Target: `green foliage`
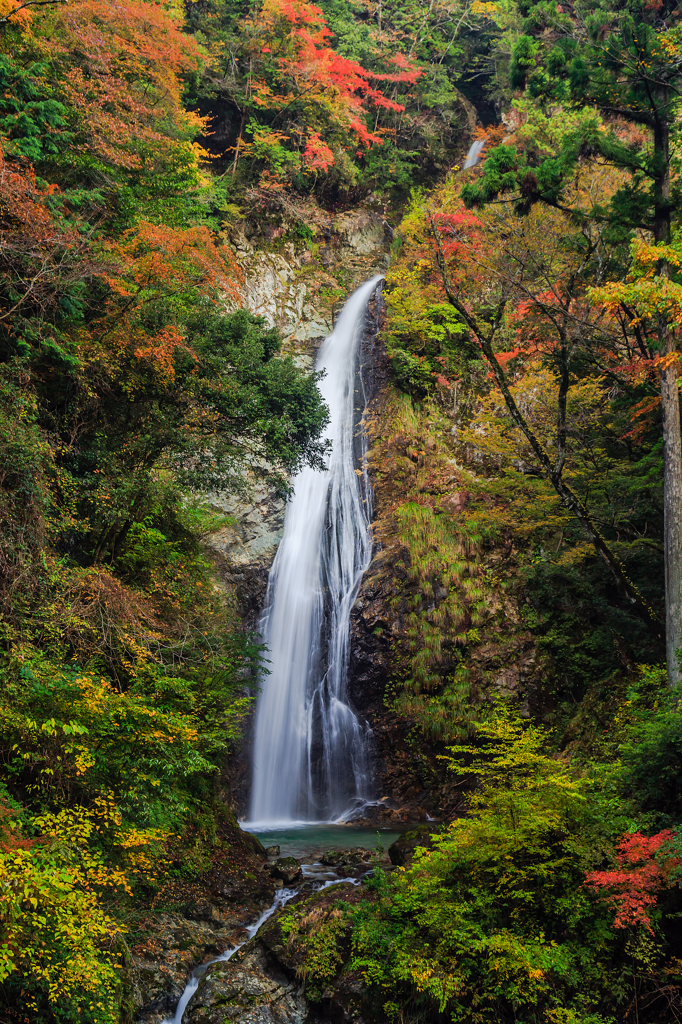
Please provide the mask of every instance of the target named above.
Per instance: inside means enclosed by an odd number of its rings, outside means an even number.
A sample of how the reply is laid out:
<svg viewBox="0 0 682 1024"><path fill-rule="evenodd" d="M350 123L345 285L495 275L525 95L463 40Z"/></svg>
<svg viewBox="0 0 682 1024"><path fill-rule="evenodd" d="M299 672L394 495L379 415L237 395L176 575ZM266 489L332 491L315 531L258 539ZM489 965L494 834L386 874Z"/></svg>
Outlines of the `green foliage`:
<svg viewBox="0 0 682 1024"><path fill-rule="evenodd" d="M546 3L518 5L525 16L522 35L513 42L509 83L515 88L525 86L527 97L545 113L564 107L571 122L576 112L599 111L609 118L615 113L619 124L601 122L593 116L574 123L549 152L531 132L523 133L524 146L498 145L490 150L481 179L466 186L463 195L467 203L478 206L504 193L515 198L519 210L527 210L536 201L571 207L570 184L574 171L586 149L600 154L610 165L623 169L627 175L612 195L595 197L593 215L609 220L618 231L637 228L655 232L658 241L669 234L670 211L674 210L679 183L675 174L672 180L672 203L662 182L669 172L668 132L676 132L675 106L669 95L679 84L679 25L665 20L674 8L665 2L653 9L639 0L626 4L604 2L598 9L583 1L575 6L573 18L559 6ZM650 129L654 145L645 145L636 134L639 125ZM635 129L632 135L622 129L626 124ZM669 223L662 236L664 221Z"/></svg>
<svg viewBox="0 0 682 1024"><path fill-rule="evenodd" d="M307 903L285 914L278 923L289 950L295 949L302 962L296 973L305 983L306 995L313 1000L320 1001L324 991L337 975L344 961L343 946L350 928L350 921L344 901L337 901L332 905L316 905L314 901L311 906Z"/></svg>
<svg viewBox="0 0 682 1024"><path fill-rule="evenodd" d="M668 689L664 670L654 666L641 666L639 677L631 688L621 712L627 726L627 737L619 751L622 767L620 783L622 793L629 795L654 824L660 827L678 824L682 818L682 715L680 711L680 692Z"/></svg>
<svg viewBox="0 0 682 1024"><path fill-rule="evenodd" d="M645 987L650 965L648 952L633 939L625 955L621 937L612 929L612 913L582 884L587 870L601 861L603 847L610 845L627 821L612 800L601 795L566 762L544 752L544 732L499 708L490 719L478 723L473 744L451 748L451 768L480 780L466 816L453 822L443 834L432 837L435 849L418 854L413 866L389 876L374 872L375 903L367 903L355 914L353 967L360 971L380 1004L389 995L409 1017L446 1012L455 1021L590 1021L619 1019L630 999L633 971Z"/></svg>
<svg viewBox="0 0 682 1024"><path fill-rule="evenodd" d="M97 672L63 669L29 649L2 668L3 698L0 715L5 778L29 806L55 808L76 804L92 805L101 794L110 794L129 822L144 826L177 828L195 800L210 792L210 777L218 770L226 750L238 734L238 724L251 702L242 696L235 674L248 654L234 640L232 673L226 658L220 670L197 669L179 677L166 675L153 667L140 671L140 678L123 693Z"/></svg>
<svg viewBox="0 0 682 1024"><path fill-rule="evenodd" d="M4 54L0 54L0 94L3 98L0 119L0 136L9 142L9 152L24 157L33 163L38 163L56 155L59 151L58 134L67 124L67 109L63 102L56 98L46 79L49 68L48 62L37 62L21 63Z"/></svg>

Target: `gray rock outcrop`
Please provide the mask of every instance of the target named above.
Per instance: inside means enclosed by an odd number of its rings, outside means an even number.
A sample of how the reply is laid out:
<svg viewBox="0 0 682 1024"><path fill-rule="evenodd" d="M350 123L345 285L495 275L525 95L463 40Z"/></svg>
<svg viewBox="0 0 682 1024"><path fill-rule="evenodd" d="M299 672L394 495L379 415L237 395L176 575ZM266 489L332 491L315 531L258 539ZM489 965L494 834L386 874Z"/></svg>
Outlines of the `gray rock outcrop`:
<svg viewBox="0 0 682 1024"><path fill-rule="evenodd" d="M308 1007L299 983L286 975L275 959L258 940L254 940L230 961L211 965L199 983L198 989L190 1001L185 1012L183 1024L224 1024L229 1021L238 1024L303 1024L308 1015Z"/></svg>

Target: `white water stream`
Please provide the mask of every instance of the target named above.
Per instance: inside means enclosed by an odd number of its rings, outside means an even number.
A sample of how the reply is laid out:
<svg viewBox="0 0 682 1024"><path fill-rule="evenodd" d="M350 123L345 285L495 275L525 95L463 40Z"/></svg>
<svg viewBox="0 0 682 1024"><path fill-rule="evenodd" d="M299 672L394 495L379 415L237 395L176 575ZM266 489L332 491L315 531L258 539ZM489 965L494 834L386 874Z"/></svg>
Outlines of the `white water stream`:
<svg viewBox="0 0 682 1024"><path fill-rule="evenodd" d="M211 964L230 960L250 939L254 937L262 925L283 905L297 894L297 889L291 889L283 888L278 891L274 902L258 919L255 923L245 929L248 937L242 942L226 951L218 957L200 966L192 973L178 1004L174 1016L163 1021L162 1024L182 1024L182 1020L186 1007L197 989L201 978Z"/></svg>
<svg viewBox="0 0 682 1024"><path fill-rule="evenodd" d="M347 301L332 332L319 351L315 368L326 371L319 388L331 414L327 434L333 445L326 471L304 469L293 479L293 494L287 506L283 537L271 570L261 633L269 651L270 673L262 678L257 710L253 758L253 777L249 827L304 821L342 820L367 803L372 794L367 759L368 726L359 720L348 703L347 684L350 614L363 575L371 560L371 493L366 474L363 435L358 469L357 426L358 353L369 302L382 277L376 277L362 285Z"/></svg>
<svg viewBox="0 0 682 1024"><path fill-rule="evenodd" d="M201 965L193 971L183 992L177 1006L173 1017L165 1019L161 1024L182 1024L184 1013L192 997L197 990L201 979L211 965L216 963L229 961L243 946L255 936L263 924L282 906L298 894L298 889L282 888L278 892L272 905L264 911L254 924L246 927L247 937L242 942L226 951L218 957ZM316 886L316 891L324 890L330 886L345 883L360 885L359 879L352 877L338 879L328 880Z"/></svg>

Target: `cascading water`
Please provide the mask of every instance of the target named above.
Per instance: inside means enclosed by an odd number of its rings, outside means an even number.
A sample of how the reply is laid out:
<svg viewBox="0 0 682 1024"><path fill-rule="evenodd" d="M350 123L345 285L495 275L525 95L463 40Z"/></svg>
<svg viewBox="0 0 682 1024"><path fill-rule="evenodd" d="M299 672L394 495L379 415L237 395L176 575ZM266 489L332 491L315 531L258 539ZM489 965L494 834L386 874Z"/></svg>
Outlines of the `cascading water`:
<svg viewBox="0 0 682 1024"><path fill-rule="evenodd" d="M293 494L287 506L283 537L270 573L261 633L268 650L270 674L263 676L257 709L253 759L253 780L250 813L251 825L340 819L372 798L367 758L368 726L360 721L347 702L350 612L371 557L370 494L362 449L361 469L357 468L355 452L357 356L369 302L382 277L375 277L359 288L346 303L332 332L319 351L315 368L326 371L319 388L331 414L327 434L333 444L326 471L304 469L293 480Z"/></svg>
<svg viewBox="0 0 682 1024"><path fill-rule="evenodd" d="M474 167L480 161L484 147L487 141L487 138L476 140L473 142L468 152L461 169L465 170Z"/></svg>

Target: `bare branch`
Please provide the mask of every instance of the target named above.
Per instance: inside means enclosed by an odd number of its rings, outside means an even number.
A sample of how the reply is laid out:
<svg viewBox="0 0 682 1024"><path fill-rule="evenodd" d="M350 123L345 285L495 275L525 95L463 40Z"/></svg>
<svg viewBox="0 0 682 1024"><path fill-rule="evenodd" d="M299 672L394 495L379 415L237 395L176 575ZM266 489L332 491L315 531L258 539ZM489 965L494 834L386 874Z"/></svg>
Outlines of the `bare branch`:
<svg viewBox="0 0 682 1024"><path fill-rule="evenodd" d="M20 11L26 8L34 6L43 6L66 3L68 0L24 0L26 1L15 8L6 15L0 19L0 25L8 23L10 19Z"/></svg>

